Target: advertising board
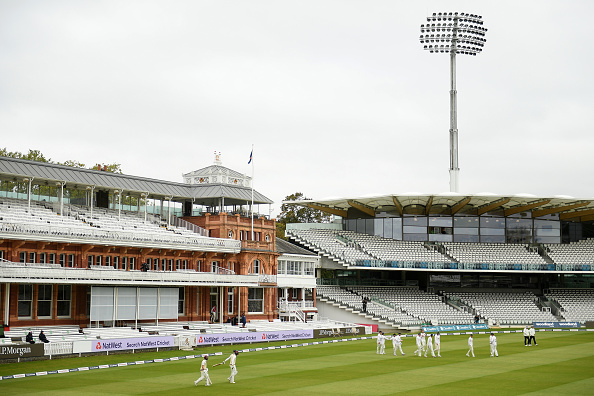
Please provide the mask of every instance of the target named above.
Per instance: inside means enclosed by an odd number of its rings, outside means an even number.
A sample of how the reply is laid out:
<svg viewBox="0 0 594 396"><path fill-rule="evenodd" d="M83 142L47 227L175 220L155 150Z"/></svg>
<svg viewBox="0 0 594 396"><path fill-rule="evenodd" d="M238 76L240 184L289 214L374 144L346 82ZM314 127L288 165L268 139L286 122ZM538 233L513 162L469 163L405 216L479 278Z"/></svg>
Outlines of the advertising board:
<svg viewBox="0 0 594 396"><path fill-rule="evenodd" d="M104 339L77 341L73 341L73 353L86 353L95 352L116 351L138 349L174 347L174 336L153 336L151 337L128 338L114 339Z"/></svg>

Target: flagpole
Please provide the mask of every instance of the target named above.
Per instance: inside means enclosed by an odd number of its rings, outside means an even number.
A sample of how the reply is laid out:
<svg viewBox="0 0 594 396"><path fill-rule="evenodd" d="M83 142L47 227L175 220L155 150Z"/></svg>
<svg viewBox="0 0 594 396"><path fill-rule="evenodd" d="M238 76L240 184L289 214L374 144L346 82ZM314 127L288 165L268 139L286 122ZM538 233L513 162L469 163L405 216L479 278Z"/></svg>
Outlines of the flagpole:
<svg viewBox="0 0 594 396"><path fill-rule="evenodd" d="M253 241L255 240L254 235L254 171L253 150L254 146L252 143L252 151L251 158L252 168L251 197L251 240Z"/></svg>

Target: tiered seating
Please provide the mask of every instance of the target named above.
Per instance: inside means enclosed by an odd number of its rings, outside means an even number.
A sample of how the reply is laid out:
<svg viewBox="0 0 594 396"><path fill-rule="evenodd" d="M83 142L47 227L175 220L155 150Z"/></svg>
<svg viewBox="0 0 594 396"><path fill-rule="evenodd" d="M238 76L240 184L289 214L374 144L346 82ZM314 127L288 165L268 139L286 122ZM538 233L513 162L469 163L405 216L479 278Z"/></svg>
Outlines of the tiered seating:
<svg viewBox="0 0 594 396"><path fill-rule="evenodd" d="M536 250L531 250L526 244L478 243L443 243L447 253L460 263L483 263L504 264L508 263L519 264L547 264L544 258L540 256Z"/></svg>
<svg viewBox="0 0 594 396"><path fill-rule="evenodd" d="M47 338L51 342L71 341L87 339L84 334L79 332L79 326L75 325L64 325L62 326L45 326L23 327L14 327L4 333L6 337L17 338L24 342L27 334L30 330L32 332L34 341L38 344L40 342L38 338L40 331L43 330Z"/></svg>
<svg viewBox="0 0 594 396"><path fill-rule="evenodd" d="M337 286L323 286L319 285L316 289L316 295L324 300L330 299L340 303L345 306L357 311L362 311L362 297L351 292L345 289L343 289Z"/></svg>
<svg viewBox="0 0 594 396"><path fill-rule="evenodd" d="M357 287L350 287L350 289L370 299L375 298L380 299L394 305L403 312L423 322L436 321L440 324L464 324L471 323L473 318L471 314L460 311L453 307L446 304L442 301L440 296L422 291L415 287L381 287L359 286Z"/></svg>
<svg viewBox="0 0 594 396"><path fill-rule="evenodd" d="M557 264L587 264L594 265L594 239L588 239L566 244L546 244L544 245L550 258Z"/></svg>
<svg viewBox="0 0 594 396"><path fill-rule="evenodd" d="M70 237L92 239L97 238L152 242L160 242L180 244L191 244L203 236L184 228L171 226L163 227L156 223L146 222L135 212L120 211L120 213L102 208L94 208L92 217L89 208L73 205L64 206L67 215L62 216L45 207L43 203L32 201L30 207L27 201L9 198L0 198L0 231L9 232L41 234L62 237Z"/></svg>
<svg viewBox="0 0 594 396"><path fill-rule="evenodd" d="M561 314L566 321L575 321L583 323L587 321L594 321L594 289L551 289L549 293L545 294L547 298L555 301L561 306Z"/></svg>
<svg viewBox="0 0 594 396"><path fill-rule="evenodd" d="M366 313L383 322L400 326L418 326L422 324L421 320L401 310L396 310L385 305L372 301L368 301ZM362 296L346 289L343 289L337 286L317 286L316 293L321 301L333 300L344 306L348 309L357 313L362 313Z"/></svg>
<svg viewBox="0 0 594 396"><path fill-rule="evenodd" d="M549 312L542 311L536 304L537 297L531 292L516 293L502 292L454 292L447 295L458 297L469 306L475 309L482 318L498 321L502 324L528 324L537 321L556 321L556 318Z"/></svg>
<svg viewBox="0 0 594 396"><path fill-rule="evenodd" d="M56 227L71 227L84 228L89 226L77 219L66 216L61 216L37 202L32 201L30 207L27 201L8 198L0 198L0 223L12 223L43 227L50 225Z"/></svg>
<svg viewBox="0 0 594 396"><path fill-rule="evenodd" d="M429 262L452 262L447 257L435 250L428 250L423 242L407 241L399 241L382 237L356 233L349 231L342 231L344 235L358 243L366 252L378 259L389 261L406 261Z"/></svg>
<svg viewBox="0 0 594 396"><path fill-rule="evenodd" d="M197 235L191 231L184 228L174 227L165 228L151 222L144 222L136 212L123 211L119 212L102 208L94 208L91 216L90 209L80 206L70 205L70 210L76 218L81 219L84 223L89 224L93 227L111 231L126 231L141 234L166 234L171 235L172 232L176 234L185 235L192 235Z"/></svg>
<svg viewBox="0 0 594 396"><path fill-rule="evenodd" d="M289 237L321 254L335 260L340 263L355 265L357 260L374 260L375 258L365 252L355 243L342 236L342 231L319 229L317 230L294 230L288 231Z"/></svg>

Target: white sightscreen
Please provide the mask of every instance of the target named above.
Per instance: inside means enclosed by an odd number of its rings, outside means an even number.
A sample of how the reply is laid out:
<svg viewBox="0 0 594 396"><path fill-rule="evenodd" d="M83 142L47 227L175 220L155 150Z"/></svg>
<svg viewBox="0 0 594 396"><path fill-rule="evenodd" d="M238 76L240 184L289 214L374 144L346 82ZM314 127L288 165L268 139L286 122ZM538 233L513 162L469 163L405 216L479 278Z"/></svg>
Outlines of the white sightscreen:
<svg viewBox="0 0 594 396"><path fill-rule="evenodd" d="M176 319L178 316L178 310L179 288L160 288L160 304L159 319Z"/></svg>
<svg viewBox="0 0 594 396"><path fill-rule="evenodd" d="M117 287L117 307L116 320L136 320L137 288L127 287Z"/></svg>
<svg viewBox="0 0 594 396"><path fill-rule="evenodd" d="M114 309L117 309L115 320L156 320L158 315L158 319L177 319L178 313L179 288L145 288L123 287L94 287L91 288L91 321L110 321L114 320Z"/></svg>
<svg viewBox="0 0 594 396"><path fill-rule="evenodd" d="M154 319L157 317L158 301L158 288L139 288L139 311L138 319Z"/></svg>
<svg viewBox="0 0 594 396"><path fill-rule="evenodd" d="M114 287L92 287L91 292L91 305L90 312L92 321L109 321L113 320L114 306Z"/></svg>

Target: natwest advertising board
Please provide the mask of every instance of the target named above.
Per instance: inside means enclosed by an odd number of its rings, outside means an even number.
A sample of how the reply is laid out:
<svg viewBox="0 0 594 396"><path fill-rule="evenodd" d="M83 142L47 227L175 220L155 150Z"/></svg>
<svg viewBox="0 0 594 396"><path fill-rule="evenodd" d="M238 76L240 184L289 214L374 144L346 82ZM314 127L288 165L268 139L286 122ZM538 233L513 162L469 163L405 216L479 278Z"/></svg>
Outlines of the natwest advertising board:
<svg viewBox="0 0 594 396"><path fill-rule="evenodd" d="M205 345L247 343L273 341L278 341L298 339L309 339L313 338L313 329L308 329L306 330L276 331L262 332L225 333L219 334L196 335L196 345Z"/></svg>
<svg viewBox="0 0 594 396"><path fill-rule="evenodd" d="M126 350L137 349L174 347L174 336L153 336L151 337L130 338L112 339L105 339L78 341L73 342L73 353L83 353L98 352Z"/></svg>

